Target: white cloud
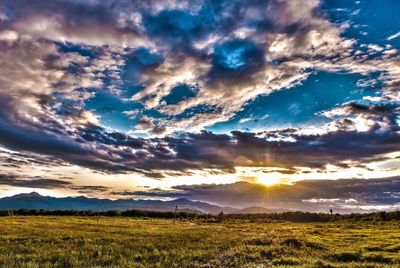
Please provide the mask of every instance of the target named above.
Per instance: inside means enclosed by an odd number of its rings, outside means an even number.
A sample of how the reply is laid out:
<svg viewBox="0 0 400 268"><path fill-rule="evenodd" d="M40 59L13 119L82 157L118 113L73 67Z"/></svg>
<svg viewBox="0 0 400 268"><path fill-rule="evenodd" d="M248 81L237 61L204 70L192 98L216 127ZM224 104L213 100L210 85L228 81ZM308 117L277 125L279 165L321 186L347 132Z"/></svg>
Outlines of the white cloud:
<svg viewBox="0 0 400 268"><path fill-rule="evenodd" d="M387 40L390 41L399 37L400 37L400 32L398 32L388 37Z"/></svg>

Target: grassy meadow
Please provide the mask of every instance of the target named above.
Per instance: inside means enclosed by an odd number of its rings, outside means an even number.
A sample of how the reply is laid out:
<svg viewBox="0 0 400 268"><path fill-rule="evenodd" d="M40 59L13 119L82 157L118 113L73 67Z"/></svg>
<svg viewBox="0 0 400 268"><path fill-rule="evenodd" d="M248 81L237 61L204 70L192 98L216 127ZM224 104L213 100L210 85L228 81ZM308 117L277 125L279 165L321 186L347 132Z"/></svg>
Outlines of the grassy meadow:
<svg viewBox="0 0 400 268"><path fill-rule="evenodd" d="M0 217L0 267L122 267L400 267L400 221L338 221L323 223L294 223L279 221L255 221L230 219L212 223L200 220L179 220L175 222L171 219L156 219L117 217L101 217L98 223L95 217L51 216L15 216L11 217Z"/></svg>

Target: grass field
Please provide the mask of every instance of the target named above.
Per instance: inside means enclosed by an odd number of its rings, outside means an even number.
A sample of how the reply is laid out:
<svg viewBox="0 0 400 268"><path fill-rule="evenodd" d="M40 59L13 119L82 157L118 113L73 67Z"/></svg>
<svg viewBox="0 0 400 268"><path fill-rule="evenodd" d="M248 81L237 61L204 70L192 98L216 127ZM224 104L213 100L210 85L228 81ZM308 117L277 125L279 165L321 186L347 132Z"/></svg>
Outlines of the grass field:
<svg viewBox="0 0 400 268"><path fill-rule="evenodd" d="M0 267L184 267L363 267L400 267L400 222L383 222L341 221L325 223L253 222L242 220L230 220L220 223L208 223L197 220L193 221L178 221L159 219L118 218L102 217L98 224L94 217L67 217L37 216L0 217Z"/></svg>

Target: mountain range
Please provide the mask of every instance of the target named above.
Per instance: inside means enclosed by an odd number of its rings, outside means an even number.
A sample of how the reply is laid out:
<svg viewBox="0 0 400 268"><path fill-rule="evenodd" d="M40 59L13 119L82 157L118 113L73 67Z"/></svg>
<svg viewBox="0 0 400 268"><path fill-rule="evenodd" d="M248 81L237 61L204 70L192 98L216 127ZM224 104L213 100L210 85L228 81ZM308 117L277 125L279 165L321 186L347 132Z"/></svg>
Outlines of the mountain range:
<svg viewBox="0 0 400 268"><path fill-rule="evenodd" d="M203 202L187 200L188 199L176 199L171 201L151 200L121 199L114 200L106 199L90 198L83 196L58 198L49 196L43 196L35 192L24 194L19 194L9 197L0 198L0 209L23 209L21 208L32 209L61 210L96 210L98 209L102 211L109 210L125 210L134 209L160 211L173 211L177 205L180 211L196 211L200 213L209 213L216 214L221 212L228 213L233 213L236 209L229 207L221 207Z"/></svg>
<svg viewBox="0 0 400 268"><path fill-rule="evenodd" d="M174 211L176 205L179 211L188 211L192 212L217 214L221 212L228 214L234 213L241 214L248 214L267 213L282 212L285 210L269 209L262 207L252 207L241 209L230 207L219 206L199 201L194 201L182 198L168 201L156 200L121 199L114 200L108 199L89 198L84 196L70 197L64 197L60 198L48 196L43 196L35 192L30 193L25 193L3 198L0 199L0 209L35 209L58 210L96 210L98 209L102 211L111 210L127 210L132 209L158 211Z"/></svg>

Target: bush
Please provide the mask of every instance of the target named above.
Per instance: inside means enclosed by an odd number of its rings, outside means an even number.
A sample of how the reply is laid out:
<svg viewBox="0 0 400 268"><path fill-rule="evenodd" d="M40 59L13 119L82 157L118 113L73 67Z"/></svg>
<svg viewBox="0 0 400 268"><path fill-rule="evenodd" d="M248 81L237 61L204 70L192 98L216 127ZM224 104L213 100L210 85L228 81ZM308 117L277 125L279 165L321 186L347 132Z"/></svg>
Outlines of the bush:
<svg viewBox="0 0 400 268"><path fill-rule="evenodd" d="M381 254L372 254L365 256L364 259L370 262L385 263L390 263L393 261L390 258L386 257Z"/></svg>
<svg viewBox="0 0 400 268"><path fill-rule="evenodd" d="M343 262L347 262L360 261L361 259L361 254L357 252L338 252L340 253L335 253L331 255L331 258L336 261Z"/></svg>
<svg viewBox="0 0 400 268"><path fill-rule="evenodd" d="M14 211L12 210L0 210L0 216L12 216L14 215Z"/></svg>
<svg viewBox="0 0 400 268"><path fill-rule="evenodd" d="M295 248L299 248L302 247L303 244L299 239L295 238L289 238L285 240L280 244L288 246Z"/></svg>

